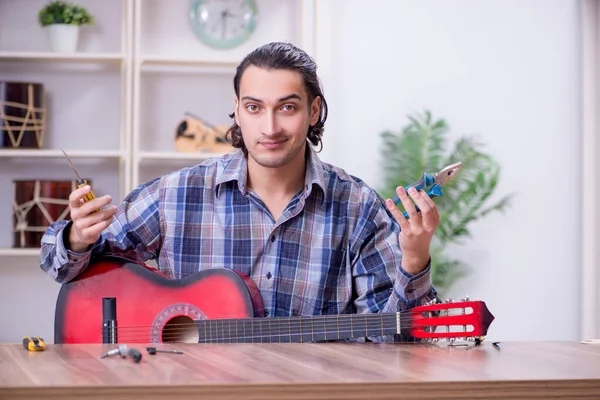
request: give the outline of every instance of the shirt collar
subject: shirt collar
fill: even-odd
[[[243,195],[246,195],[247,191],[247,160],[242,150],[238,149],[228,156],[223,170],[216,180],[216,194],[218,199],[220,192],[220,188],[224,183],[229,182],[237,181],[238,185],[238,188]]]
[[[247,195],[247,159],[242,150],[238,149],[229,156],[223,170],[216,181],[216,194],[218,198],[220,193],[220,188],[223,183],[237,181],[238,188],[243,195]],[[326,191],[325,180],[325,172],[322,162],[313,148],[307,141],[306,160],[306,168],[304,194],[304,198],[308,198],[312,191],[313,185],[316,184],[321,190],[323,195],[322,200],[324,199]]]

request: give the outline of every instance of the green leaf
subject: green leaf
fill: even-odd
[[[69,2],[61,1],[51,1],[38,11],[38,22],[43,27],[54,24],[86,25],[93,25],[94,19],[84,7]]]

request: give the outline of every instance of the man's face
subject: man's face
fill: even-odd
[[[317,123],[319,116],[320,99],[316,97],[310,106],[301,73],[288,70],[267,70],[250,65],[244,72],[240,82],[239,100],[235,98],[235,114],[236,122],[240,126],[244,142],[250,158],[258,164],[265,167],[276,168],[283,167],[299,157],[303,158],[309,126]]]

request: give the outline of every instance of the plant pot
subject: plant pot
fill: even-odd
[[[76,53],[79,35],[79,25],[63,24],[54,24],[47,26],[51,50],[54,52],[63,53]]]

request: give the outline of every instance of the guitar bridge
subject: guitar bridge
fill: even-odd
[[[116,344],[118,341],[117,333],[116,308],[116,298],[102,298],[102,313],[103,317],[102,326],[102,343],[111,344]]]

